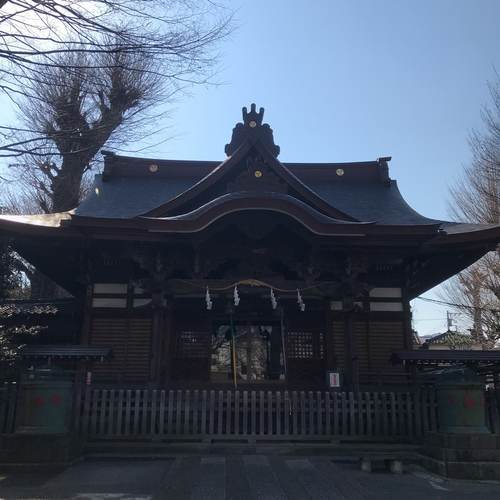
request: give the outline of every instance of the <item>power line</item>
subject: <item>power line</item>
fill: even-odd
[[[500,313],[500,309],[495,309],[475,306],[471,306],[463,304],[459,304],[433,299],[422,297],[417,297],[415,298],[426,302],[435,303],[441,305],[445,305],[453,307],[462,308],[473,310],[478,310],[491,312],[496,313]]]
[[[447,320],[444,318],[417,318],[419,319],[414,318],[413,321],[441,321],[445,322]]]

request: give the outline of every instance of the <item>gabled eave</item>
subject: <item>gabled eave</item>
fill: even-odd
[[[69,211],[64,213],[29,215],[8,215],[0,216],[0,233],[7,237],[12,236],[24,236],[56,238],[81,239],[83,235],[75,228],[68,224],[71,220],[72,215]]]
[[[500,242],[500,225],[476,225],[460,224],[447,224],[442,226],[436,237],[430,240],[426,245],[430,252],[439,248],[446,250],[455,247],[476,245],[488,247],[493,251]],[[475,228],[473,230],[469,229],[471,226]]]
[[[328,203],[307,186],[276,158],[269,152],[265,145],[255,138],[249,137],[240,145],[233,155],[228,158],[193,186],[177,196],[156,208],[142,215],[146,217],[156,217],[168,215],[174,211],[178,211],[183,205],[187,204],[197,196],[214,185],[232,170],[245,156],[254,147],[265,160],[266,164],[275,174],[319,211],[331,217],[347,221],[360,222],[350,215],[337,209]]]

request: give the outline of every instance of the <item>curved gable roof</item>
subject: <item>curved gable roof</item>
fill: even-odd
[[[218,162],[180,162],[118,157],[122,166],[105,180],[101,174],[95,177],[94,186],[88,197],[76,208],[75,214],[79,216],[101,218],[130,218],[147,214],[181,196],[195,186],[217,166]],[[399,191],[396,181],[381,182],[376,174],[379,167],[377,161],[342,164],[283,164],[285,168],[326,203],[356,220],[387,225],[420,224],[434,224],[442,221],[424,217],[409,206]],[[150,173],[147,166],[152,163],[158,164],[161,171],[160,175]],[[343,178],[339,178],[335,173],[339,167],[345,171]]]
[[[268,152],[267,148],[259,139],[255,141],[247,140],[240,145],[233,155],[223,162],[202,179],[182,193],[156,208],[142,215],[151,216],[164,216],[173,210],[177,210],[220,181],[230,173],[240,167],[245,157],[254,148],[264,160],[267,167],[278,177],[308,202],[311,206],[332,217],[352,221],[357,221],[354,217],[340,210],[334,205],[327,203],[324,199],[311,189]],[[266,189],[265,181],[262,189]]]
[[[229,156],[224,162],[196,162],[144,159],[119,156],[105,152],[105,168],[102,176],[97,177],[93,192],[76,209],[75,216],[113,219],[143,216],[156,217],[173,216],[190,212],[227,192],[243,191],[248,189],[229,183],[238,175],[246,175],[249,160],[254,169],[262,163],[272,176],[265,175],[252,189],[261,192],[268,191],[285,192],[294,196],[319,212],[332,218],[355,222],[373,222],[383,225],[420,225],[439,224],[443,222],[422,216],[410,207],[402,197],[395,181],[390,180],[387,165],[390,158],[381,158],[375,161],[346,164],[312,164],[282,163],[278,161],[279,147],[274,144],[272,128],[262,122],[264,109],[258,112],[253,104],[250,113],[243,107],[243,122],[235,126],[230,144],[226,145],[226,151]],[[270,186],[268,178],[276,178],[275,186]],[[245,177],[244,183],[250,181]]]

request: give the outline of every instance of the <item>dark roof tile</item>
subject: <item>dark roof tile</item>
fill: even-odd
[[[297,169],[298,176],[311,189],[333,207],[350,215],[357,220],[389,225],[419,225],[440,223],[441,221],[424,217],[411,208],[404,200],[397,186],[396,180],[388,184],[375,180],[371,171],[367,179],[341,181],[336,178],[331,165],[318,167],[293,164],[292,170]],[[130,218],[144,214],[182,193],[196,183],[200,178],[200,174],[192,176],[175,177],[133,176],[112,176],[104,182],[101,176],[96,176],[95,185],[90,195],[77,207],[75,214],[79,216],[103,218]],[[316,171],[320,170],[320,174],[304,174],[308,167]],[[374,170],[374,165],[368,163],[359,167]],[[321,174],[323,168],[325,173]]]

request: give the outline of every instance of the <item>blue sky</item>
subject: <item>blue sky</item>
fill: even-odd
[[[304,0],[254,0],[241,3],[237,13],[239,28],[222,47],[223,66],[218,78],[224,85],[196,90],[191,98],[180,103],[173,115],[173,126],[178,137],[161,147],[161,155],[175,158],[216,159],[223,157],[223,147],[235,122],[240,119],[240,107],[254,102],[266,108],[265,118],[274,130],[276,142],[281,146],[282,161],[362,161],[392,154],[390,171],[408,202],[425,216],[447,218],[448,187],[471,158],[467,140],[471,128],[481,128],[480,108],[488,102],[487,82],[495,79],[495,67],[500,71],[500,2],[485,0],[370,1]],[[446,309],[416,300],[413,304],[416,329],[423,335],[445,330]],[[424,296],[435,297],[434,290]]]
[[[495,78],[495,66],[500,72],[500,2],[496,0],[377,0],[241,0],[229,4],[237,10],[237,30],[221,46],[221,68],[216,78],[222,84],[192,89],[191,95],[176,104],[169,123],[175,138],[142,155],[184,159],[222,159],[224,146],[236,121],[240,120],[242,106],[255,102],[266,109],[265,119],[274,130],[276,143],[281,146],[281,161],[361,161],[391,155],[390,171],[408,202],[425,216],[447,218],[448,187],[471,157],[466,139],[471,129],[481,127],[480,109],[488,100],[487,82]],[[416,326],[421,335],[445,329],[445,309],[414,301]]]

